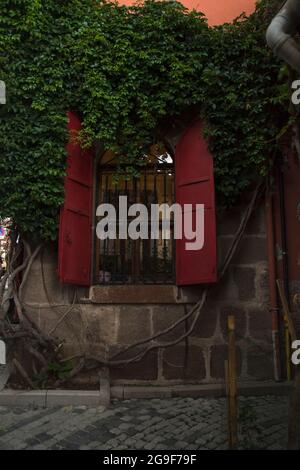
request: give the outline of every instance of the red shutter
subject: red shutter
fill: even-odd
[[[59,263],[58,267],[59,277],[62,282],[80,285],[90,285],[91,273],[91,239],[92,235],[91,230],[92,194],[92,160],[91,153],[82,149],[76,140],[76,136],[81,127],[80,121],[74,113],[70,112],[68,114],[69,121],[68,128],[70,132],[70,140],[67,146],[67,174],[65,180],[65,201],[61,211],[60,220],[59,243]]]
[[[176,240],[176,281],[177,285],[190,285],[206,283],[212,283],[217,281],[216,229],[215,212],[215,198],[214,183],[213,158],[208,150],[206,141],[203,136],[203,126],[201,121],[197,121],[184,133],[179,142],[176,149],[175,163],[176,173],[176,202],[182,205],[187,204],[194,204],[193,217],[193,221],[195,218],[195,204],[205,204],[205,209],[204,220],[205,224],[204,235],[204,246],[201,250],[195,251],[187,251],[185,245],[187,241],[184,237],[180,240]]]

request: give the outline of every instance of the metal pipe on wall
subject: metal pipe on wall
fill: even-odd
[[[288,248],[287,241],[286,216],[285,188],[284,173],[281,164],[278,169],[278,178],[279,194],[280,216],[280,223],[282,256],[283,280],[285,293],[287,300],[289,308],[290,308],[290,298],[289,275]]]
[[[288,0],[272,21],[267,30],[266,39],[269,46],[274,52],[277,55],[281,58],[294,69],[300,73],[300,48],[294,37],[300,27],[300,0]]]
[[[277,298],[276,275],[275,246],[274,226],[273,211],[273,197],[271,192],[269,189],[266,194],[266,208],[267,230],[268,256],[269,272],[269,281],[270,303],[270,311],[272,318],[272,337],[273,347],[274,369],[274,377],[276,381],[280,381],[282,377],[280,352],[279,331],[279,314]]]
[[[282,267],[284,292],[289,310],[290,310],[290,297],[289,274],[288,249],[287,240],[286,215],[285,190],[285,185],[283,167],[279,163],[278,170],[278,177],[279,199],[280,222],[281,242]],[[288,325],[286,318],[284,318],[285,328],[286,369],[287,380],[291,380],[292,376],[291,357],[291,343],[289,330]]]

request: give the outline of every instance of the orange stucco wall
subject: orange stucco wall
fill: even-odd
[[[255,7],[256,0],[181,0],[181,2],[187,7],[191,9],[195,9],[204,13],[208,19],[210,25],[220,24],[231,21],[238,16],[243,12],[248,14],[254,11]],[[119,0],[120,4],[130,5],[136,2],[132,0]]]

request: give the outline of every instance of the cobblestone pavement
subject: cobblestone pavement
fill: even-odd
[[[41,409],[0,407],[0,449],[105,449],[118,450],[131,449],[168,450],[227,449],[227,419],[225,399],[211,399],[173,398],[171,399],[131,400],[120,402],[114,401],[110,408],[88,408],[84,406]],[[285,449],[287,437],[287,398],[283,397],[264,396],[243,398],[239,399],[240,427],[240,448]]]

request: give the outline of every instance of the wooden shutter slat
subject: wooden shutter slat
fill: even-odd
[[[195,204],[204,204],[205,208],[204,215],[205,227],[204,246],[201,250],[195,251],[187,251],[185,245],[189,241],[184,238],[176,241],[176,281],[177,285],[192,285],[206,283],[213,283],[217,281],[216,225],[215,218],[215,196],[213,162],[213,158],[208,149],[207,144],[203,136],[203,125],[201,121],[197,121],[189,128],[181,138],[177,146],[175,155],[176,201],[183,207],[184,204],[193,204],[194,208],[192,212],[194,213],[196,208]]]
[[[59,258],[58,269],[59,277],[62,282],[86,286],[90,285],[91,273],[91,251],[92,235],[91,231],[92,219],[92,158],[91,153],[81,149],[79,144],[76,139],[78,133],[81,127],[80,119],[75,114],[69,111],[68,115],[69,121],[68,128],[70,132],[70,140],[67,146],[67,173],[65,179],[65,199],[60,216],[59,245]]]

